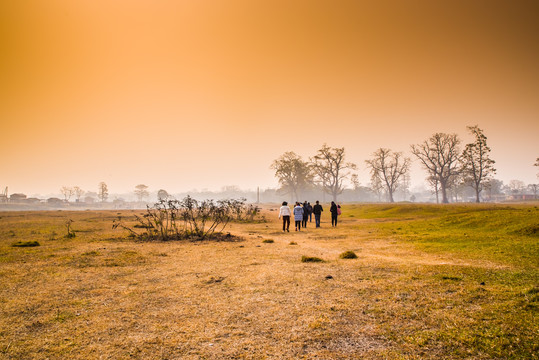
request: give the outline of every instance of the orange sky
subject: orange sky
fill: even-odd
[[[366,186],[369,177],[363,161],[379,147],[408,152],[410,144],[420,143],[435,132],[455,132],[468,142],[465,125],[478,125],[485,130],[501,180],[521,179],[528,183],[537,181],[533,164],[539,155],[538,137],[539,131],[539,1],[431,1],[209,0],[185,1],[175,0],[63,0],[29,1],[5,1],[0,4],[0,84],[1,154],[0,187],[9,186],[11,192],[38,193],[57,192],[62,185],[77,186],[96,192],[98,182],[107,181],[111,192],[129,191],[140,183],[174,192],[236,184],[243,188],[272,187],[278,185],[268,165],[285,151],[294,151],[305,157],[314,154],[323,143],[346,148],[350,160],[358,164],[361,183]],[[414,164],[413,184],[421,183],[425,174]]]

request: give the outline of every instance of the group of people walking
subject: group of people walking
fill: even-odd
[[[312,222],[312,216],[314,213],[316,228],[320,227],[321,214],[324,210],[318,199],[313,207],[307,200],[302,205],[300,202],[296,202],[292,212],[286,201],[282,203],[279,214],[279,218],[282,218],[283,222],[283,232],[289,232],[292,213],[294,217],[296,231],[301,231],[301,228],[306,228],[308,222]],[[331,203],[330,210],[332,222],[332,228],[337,226],[338,217],[341,213],[340,205],[338,205],[333,200]]]

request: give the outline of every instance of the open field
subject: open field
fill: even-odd
[[[338,228],[331,228],[326,206],[321,229],[314,229],[314,221],[302,232],[282,233],[277,217],[277,206],[263,210],[267,223],[232,224],[227,230],[245,240],[233,242],[167,242],[141,243],[128,239],[125,231],[110,229],[117,211],[84,211],[12,212],[0,213],[0,359],[269,359],[273,358],[368,359],[539,359],[539,208],[534,205],[383,205],[344,205]],[[66,238],[65,221],[72,219],[76,237]],[[347,250],[357,253],[357,259],[342,259],[338,256]],[[319,257],[324,262],[301,262],[302,256]],[[29,241],[38,241],[39,247],[14,247]]]

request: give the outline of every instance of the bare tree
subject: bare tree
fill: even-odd
[[[74,189],[71,187],[63,186],[60,190],[61,193],[64,197],[65,202],[69,202],[70,198],[72,197],[74,193]]]
[[[354,190],[358,190],[360,188],[360,184],[361,185],[357,174],[352,174],[351,176],[351,180],[350,180],[352,184]]]
[[[371,176],[370,190],[377,196],[379,202],[383,201],[382,200],[382,196],[384,192],[384,186],[381,179],[377,177],[372,178]]]
[[[496,170],[493,166],[495,162],[494,160],[490,159],[489,154],[491,150],[488,146],[486,141],[487,139],[482,130],[477,126],[468,126],[467,129],[475,136],[475,141],[466,145],[462,155],[462,165],[461,169],[463,177],[463,181],[467,184],[471,185],[475,191],[476,198],[476,202],[480,203],[480,194],[486,184],[492,177],[495,174]]]
[[[398,186],[394,192],[393,195],[395,201],[399,201],[400,198],[401,200],[402,201],[408,201],[411,194],[410,188],[411,184],[411,177],[409,173],[410,172],[406,172],[399,180],[399,182]],[[387,197],[389,201],[389,197],[387,196]]]
[[[539,156],[536,160],[536,162],[535,162],[534,166],[539,167]],[[539,178],[539,173],[536,174],[537,178]]]
[[[411,146],[411,151],[420,161],[429,174],[429,179],[432,178],[438,182],[442,196],[442,203],[448,203],[447,191],[452,176],[458,175],[458,168],[460,157],[460,151],[459,146],[460,140],[456,134],[435,133],[432,137],[420,144]]]
[[[160,189],[157,193],[158,202],[159,201],[164,201],[168,199],[170,195],[169,194],[166,190],[162,189]]]
[[[520,180],[516,179],[512,179],[514,180],[510,180],[507,186],[508,189],[511,194],[518,194],[523,192],[526,186],[524,182]]]
[[[373,158],[365,161],[370,169],[371,175],[371,179],[377,179],[382,183],[388,196],[389,202],[394,202],[393,194],[397,189],[404,179],[406,174],[409,170],[410,164],[410,159],[402,156],[404,155],[400,152],[392,152],[390,149],[380,148],[372,154]],[[371,182],[375,183],[374,180]]]
[[[485,184],[485,188],[487,191],[488,201],[492,201],[495,196],[503,194],[503,190],[504,186],[503,181],[493,178],[492,178]]]
[[[100,182],[98,186],[98,195],[97,193],[98,198],[101,202],[105,202],[108,198],[108,188],[105,182]]]
[[[439,201],[439,191],[440,193],[439,181],[438,177],[432,175],[427,178],[427,182],[429,183],[433,190],[432,191],[433,195],[434,193],[436,197],[436,202],[438,205]]]
[[[302,160],[302,158],[293,152],[286,152],[273,162],[270,168],[275,171],[275,176],[278,180],[280,185],[280,190],[285,194],[291,194],[297,202],[300,198],[301,191],[312,185],[313,181],[313,176],[310,165],[308,162]]]
[[[345,148],[330,148],[325,143],[315,156],[311,160],[312,165],[315,175],[316,180],[322,187],[326,193],[332,195],[333,201],[337,201],[337,196],[343,192],[344,188],[344,181],[350,177],[352,173],[349,171],[357,169],[356,165],[349,162],[345,162]]]
[[[148,186],[143,184],[138,184],[140,185],[135,186],[135,190],[134,193],[135,193],[137,197],[139,202],[142,202],[143,199],[147,197],[148,197],[149,193],[147,190],[148,188]]]
[[[466,195],[467,190],[470,191],[470,186],[468,183],[464,182],[462,174],[458,173],[450,178],[447,189],[451,196],[454,202],[459,202],[459,196],[462,201]]]
[[[539,184],[529,184],[528,187],[529,190],[533,193],[534,197],[534,199],[537,199],[537,195],[539,188]]]
[[[80,198],[84,195],[85,191],[83,190],[78,186],[74,186],[73,188],[75,197],[76,198],[76,202],[80,202]]]

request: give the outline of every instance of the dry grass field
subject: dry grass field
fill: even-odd
[[[264,208],[265,223],[232,224],[227,230],[244,240],[232,242],[138,242],[128,238],[125,231],[111,229],[117,211],[0,212],[0,359],[410,359],[539,359],[539,236],[539,211],[535,205],[344,205],[338,228],[331,228],[328,210],[323,215],[322,229],[315,229],[314,220],[301,232],[282,233],[277,216],[277,206]],[[71,219],[76,236],[67,239],[66,220]],[[339,258],[344,251],[355,251],[357,259]],[[324,262],[301,262],[302,256],[318,257]],[[25,247],[14,246],[37,240],[39,246]],[[127,217],[131,211],[121,211]]]

